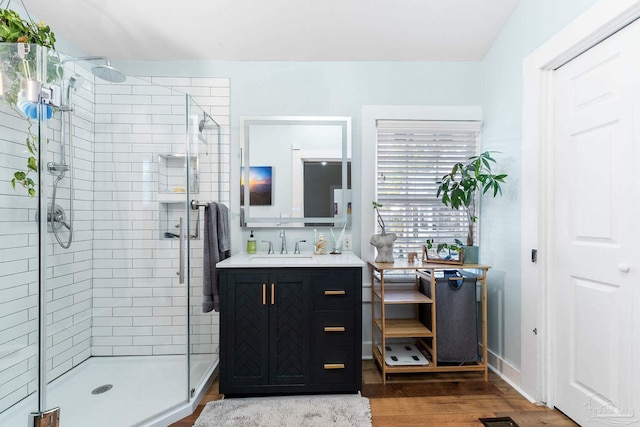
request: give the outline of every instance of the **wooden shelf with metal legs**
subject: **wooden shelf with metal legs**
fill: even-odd
[[[484,381],[488,381],[487,348],[487,293],[486,276],[489,266],[474,264],[453,265],[422,262],[414,263],[399,260],[393,263],[369,262],[372,285],[372,348],[373,358],[381,371],[384,384],[388,375],[398,373],[461,372],[479,372],[483,374]],[[476,277],[476,282],[481,284],[481,293],[480,310],[481,316],[480,349],[477,361],[456,365],[438,363],[438,330],[436,319],[436,289],[437,275],[445,270],[457,270],[473,272]],[[389,339],[403,339],[412,340],[428,361],[428,365],[390,365],[385,362]],[[389,305],[412,305],[415,316],[409,318],[392,318],[387,315]],[[385,272],[403,273],[412,277],[414,284],[385,284]],[[421,292],[419,288],[420,278],[425,287],[429,287],[428,292]],[[424,306],[428,306],[428,310],[422,310],[423,314],[422,319],[419,313]]]

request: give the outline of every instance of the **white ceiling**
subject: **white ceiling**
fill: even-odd
[[[64,38],[90,55],[106,55],[112,60],[261,60],[316,61],[474,61],[482,59],[520,0],[190,0],[23,0],[30,15],[49,24],[58,38]]]

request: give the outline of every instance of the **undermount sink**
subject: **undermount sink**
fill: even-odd
[[[256,261],[263,262],[269,260],[279,261],[284,260],[308,260],[313,259],[313,254],[262,254],[260,255],[254,255],[249,258],[249,261]]]

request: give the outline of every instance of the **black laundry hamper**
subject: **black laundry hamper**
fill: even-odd
[[[478,342],[477,319],[476,286],[477,276],[456,270],[444,270],[444,277],[436,278],[435,292],[436,324],[436,334],[437,362],[445,364],[459,364],[478,361]],[[431,327],[431,314],[429,306],[425,306],[420,313],[420,320],[426,325]],[[428,279],[421,277],[419,285],[421,292],[430,297],[430,284]]]

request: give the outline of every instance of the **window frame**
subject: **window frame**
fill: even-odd
[[[376,201],[384,206],[379,213],[385,223],[387,233],[395,233],[398,237],[395,243],[395,256],[399,252],[420,251],[427,239],[433,239],[435,243],[447,243],[452,244],[458,241],[465,242],[468,231],[468,216],[464,210],[453,210],[442,203],[437,196],[437,181],[451,170],[454,164],[464,162],[470,157],[478,154],[481,141],[482,121],[458,120],[437,121],[431,120],[384,120],[377,120],[377,152]],[[477,221],[473,228],[478,229]]]
[[[360,194],[358,206],[354,205],[354,209],[360,210],[360,221],[354,221],[352,232],[354,236],[359,236],[359,244],[353,248],[366,262],[375,259],[375,248],[370,243],[371,236],[376,233],[376,227],[375,212],[372,207],[372,201],[376,200],[377,188],[377,120],[385,119],[390,120],[459,120],[482,121],[482,108],[478,106],[388,106],[373,105],[362,107],[362,123],[361,144],[354,146],[354,158],[356,154],[360,158],[359,171],[353,171],[360,176],[359,182],[354,182],[354,188],[355,194]],[[369,287],[371,278],[367,278],[367,284]]]

